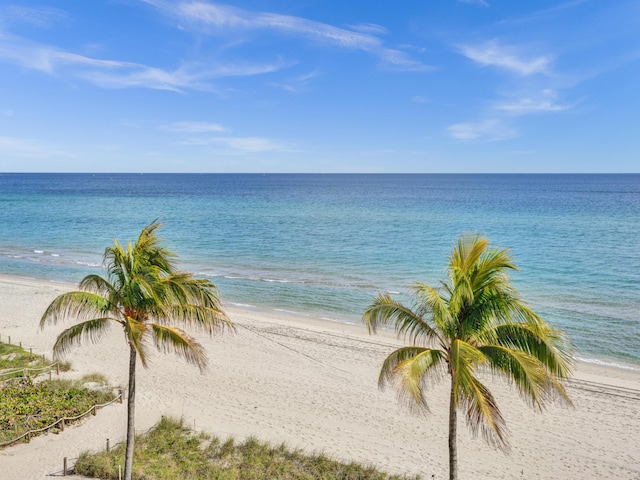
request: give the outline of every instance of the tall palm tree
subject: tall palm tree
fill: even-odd
[[[162,353],[173,352],[203,370],[207,364],[206,352],[197,341],[178,327],[184,325],[197,328],[211,334],[226,327],[235,328],[221,308],[216,286],[207,280],[194,279],[191,274],[178,271],[174,264],[176,256],[162,245],[156,231],[160,225],[156,220],[142,229],[135,246],[129,243],[125,249],[114,239],[114,246],[106,248],[103,262],[106,268],[106,278],[98,275],[89,275],[81,280],[78,291],[65,293],[54,299],[41,318],[40,327],[68,318],[74,318],[82,321],[61,332],[53,347],[54,357],[64,355],[69,349],[85,340],[98,341],[114,322],[123,328],[129,351],[129,374],[127,431],[124,479],[131,480],[135,431],[134,427],[136,363],[138,356],[143,367],[148,368],[147,355],[150,340]]]
[[[362,318],[372,334],[380,324],[393,325],[398,336],[409,340],[412,345],[397,349],[383,361],[379,378],[380,388],[389,383],[397,387],[399,399],[428,412],[426,389],[430,381],[450,376],[449,425],[449,479],[457,479],[457,457],[456,434],[458,408],[465,411],[467,424],[475,436],[479,433],[490,443],[506,451],[509,447],[506,436],[505,421],[491,392],[481,381],[478,373],[489,372],[503,377],[515,385],[521,396],[535,408],[542,409],[549,400],[558,398],[571,402],[560,381],[568,377],[572,367],[571,349],[562,332],[552,328],[526,305],[510,283],[507,272],[516,268],[507,250],[490,248],[487,239],[474,234],[460,237],[449,258],[447,279],[438,289],[416,282],[412,287],[414,306],[410,308],[381,293],[366,310]]]

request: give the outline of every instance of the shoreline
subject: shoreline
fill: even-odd
[[[323,325],[329,328],[347,325],[358,327],[364,332],[366,332],[364,325],[356,320],[350,321],[347,317],[335,318],[322,317],[312,312],[295,311],[274,307],[243,304],[231,302],[225,303],[223,298],[224,309],[263,315],[270,317],[276,316],[287,318],[297,322]],[[640,362],[636,363],[622,359],[596,357],[589,357],[576,351],[574,357],[576,366],[582,365],[586,368],[601,369],[605,372],[609,370],[621,370],[629,372],[637,372],[640,376]],[[12,283],[26,282],[38,285],[53,285],[68,289],[73,289],[77,288],[77,283],[63,280],[49,279],[0,273],[0,284],[7,282]],[[378,330],[385,331],[384,326]]]
[[[236,334],[226,333],[212,337],[197,335],[209,355],[209,369],[203,374],[174,356],[152,353],[150,369],[137,369],[138,390],[135,429],[140,432],[153,426],[163,414],[183,418],[187,424],[223,438],[231,435],[241,439],[252,435],[276,445],[285,442],[289,447],[324,452],[336,458],[372,464],[391,473],[421,474],[425,478],[445,478],[447,466],[447,381],[435,385],[430,396],[431,415],[417,416],[398,405],[394,391],[377,389],[377,378],[383,358],[401,343],[390,330],[369,336],[364,326],[283,314],[227,307],[227,314],[238,327]],[[636,372],[578,362],[574,378],[566,383],[574,408],[553,404],[542,413],[532,410],[503,382],[488,382],[510,429],[511,454],[506,455],[487,446],[481,438],[474,439],[460,420],[459,425],[459,466],[461,478],[605,478],[640,479],[640,439],[635,433],[640,431],[640,376]],[[124,404],[102,409],[98,415],[57,435],[45,435],[0,451],[4,479],[43,478],[61,469],[62,457],[75,458],[81,451],[103,449],[107,437],[112,445],[124,438],[127,410]],[[41,314],[54,297],[74,286],[66,283],[0,275],[0,334],[48,356],[56,336],[68,323],[37,329]],[[98,344],[86,343],[72,350],[66,359],[72,362],[74,376],[101,371],[113,385],[127,386],[127,348],[122,333],[115,327]]]

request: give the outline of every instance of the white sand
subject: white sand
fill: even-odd
[[[251,435],[278,444],[282,442],[311,451],[321,451],[341,459],[370,463],[393,473],[420,473],[425,480],[447,478],[447,429],[448,393],[446,381],[433,389],[430,416],[416,417],[398,405],[393,391],[378,391],[377,377],[382,360],[400,343],[390,335],[369,336],[364,327],[323,322],[229,308],[230,317],[238,326],[237,333],[201,339],[209,355],[210,367],[203,375],[176,357],[154,354],[150,370],[138,369],[137,430],[149,429],[162,415],[183,417],[188,424],[224,438],[231,435],[241,439]],[[482,439],[473,439],[462,422],[459,426],[459,478],[550,479],[640,479],[640,372],[580,364],[575,378],[567,385],[575,407],[552,406],[542,413],[533,411],[507,386],[498,382],[492,388],[510,428],[512,451],[508,456],[487,446]],[[42,479],[61,470],[63,457],[74,458],[83,450],[104,448],[107,437],[112,445],[125,437],[126,405],[115,404],[100,411],[98,415],[57,435],[51,434],[0,451],[0,478],[5,480]],[[37,328],[40,316],[52,299],[70,287],[66,285],[0,276],[0,333],[4,342],[9,334],[13,342],[49,355],[56,336],[66,325],[50,326],[41,332]],[[80,346],[66,358],[73,363],[74,375],[103,372],[114,384],[126,386],[128,353],[122,332],[115,327],[101,343]]]

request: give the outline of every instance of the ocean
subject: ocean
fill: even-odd
[[[549,323],[566,331],[581,360],[640,370],[640,175],[547,175],[469,174],[465,175],[383,174],[11,174],[0,174],[0,273],[74,283],[89,273],[100,273],[103,249],[117,239],[122,243],[135,239],[143,226],[157,218],[164,224],[159,233],[179,256],[181,267],[216,283],[226,304],[285,312],[343,322],[359,323],[363,311],[378,292],[388,291],[405,300],[407,286],[418,280],[435,286],[445,278],[446,260],[459,234],[471,232],[484,234],[494,246],[509,248],[519,268],[511,278],[524,299]]]

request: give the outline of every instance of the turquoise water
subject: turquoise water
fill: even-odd
[[[447,257],[459,233],[478,232],[488,236],[494,245],[510,248],[520,269],[512,279],[527,301],[549,322],[567,331],[582,359],[639,368],[640,356],[640,175],[346,175],[4,174],[0,178],[0,273],[75,282],[88,272],[100,272],[101,254],[116,236],[121,241],[134,240],[142,227],[158,216],[164,224],[161,233],[187,270],[213,278],[227,303],[295,312],[339,321],[358,322],[362,311],[378,291],[404,292],[406,286],[417,279],[434,285],[443,278]]]

